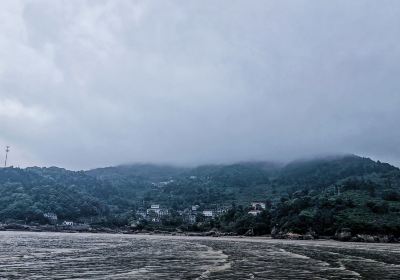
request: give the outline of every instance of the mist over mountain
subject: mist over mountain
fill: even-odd
[[[55,167],[46,168],[32,167],[23,169],[10,167],[0,169],[0,222],[49,223],[44,213],[55,213],[59,218],[78,222],[89,223],[93,226],[124,227],[142,218],[137,214],[155,204],[169,210],[171,215],[156,223],[143,224],[142,227],[190,230],[205,230],[216,227],[223,231],[232,231],[241,234],[252,228],[259,234],[269,233],[274,225],[278,225],[280,230],[303,233],[311,228],[319,234],[333,234],[339,229],[345,227],[360,233],[371,233],[400,234],[400,225],[398,217],[400,210],[400,170],[392,165],[353,155],[347,155],[306,160],[299,160],[283,165],[270,162],[245,162],[233,164],[208,165],[188,168],[161,165],[135,164],[93,169],[86,171],[72,171]],[[195,224],[186,224],[182,217],[194,204],[201,209],[225,209],[226,213],[214,220],[199,222]],[[267,205],[263,215],[254,217],[248,213],[251,201],[261,201]]]

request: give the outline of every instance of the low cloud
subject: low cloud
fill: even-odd
[[[400,164],[400,109],[400,81],[397,76],[400,71],[400,28],[400,3],[396,1],[335,1],[321,3],[317,1],[205,1],[200,2],[174,1],[13,1],[3,1],[0,13],[0,142],[22,151],[13,165],[57,165],[76,169],[118,164],[128,162],[155,162],[181,164],[213,163],[246,160],[285,160],[314,155],[338,153],[355,153],[389,161],[395,164]]]

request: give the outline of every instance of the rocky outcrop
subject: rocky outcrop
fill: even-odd
[[[271,231],[271,237],[274,238],[278,238],[279,233],[280,235],[278,228],[274,226]]]
[[[348,228],[343,228],[339,230],[335,233],[334,239],[341,241],[350,241],[352,237],[352,234],[350,229]]]
[[[279,231],[276,227],[273,227],[272,231],[271,229],[271,237],[275,239],[282,239],[301,240],[313,240],[317,238],[317,234],[314,231],[310,230],[307,233],[303,234],[299,234],[291,232],[285,232]]]
[[[355,235],[357,236],[352,237],[350,241],[357,242],[377,243],[392,243],[399,242],[399,240],[392,235],[377,235],[359,234]]]
[[[2,228],[6,230],[18,230],[16,231],[20,230],[23,231],[31,229],[30,228],[29,226],[20,224],[16,224],[12,223],[13,224],[9,224],[3,225],[3,227]]]
[[[392,235],[380,235],[360,234],[352,235],[350,229],[346,228],[341,228],[343,229],[337,231],[334,237],[334,239],[341,241],[361,242],[374,243],[392,243],[399,242],[400,240],[394,236]]]

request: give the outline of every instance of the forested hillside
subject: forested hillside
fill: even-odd
[[[48,223],[43,213],[50,212],[55,213],[59,218],[112,226],[123,226],[136,219],[136,211],[157,203],[176,213],[197,204],[202,210],[224,206],[229,212],[211,221],[205,221],[190,227],[177,217],[170,218],[168,223],[186,230],[204,230],[215,228],[225,231],[233,231],[241,234],[252,228],[256,234],[270,233],[275,226],[274,231],[303,233],[313,231],[320,235],[332,235],[340,228],[349,228],[354,232],[400,234],[400,170],[390,165],[351,155],[347,156],[298,161],[283,165],[265,162],[240,163],[229,165],[212,165],[188,168],[139,164],[135,165],[128,165],[76,172],[54,167],[48,168],[0,168],[0,222]],[[266,201],[267,209],[257,216],[248,215],[250,201]]]

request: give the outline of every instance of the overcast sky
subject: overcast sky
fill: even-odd
[[[253,1],[186,1],[79,1],[43,0],[25,1],[10,0],[0,2],[0,146],[11,145],[10,164],[17,166],[54,165],[75,169],[83,169],[132,162],[145,162],[183,164],[217,163],[250,160],[287,160],[324,154],[351,153],[367,156],[400,165],[400,1],[373,0]]]

